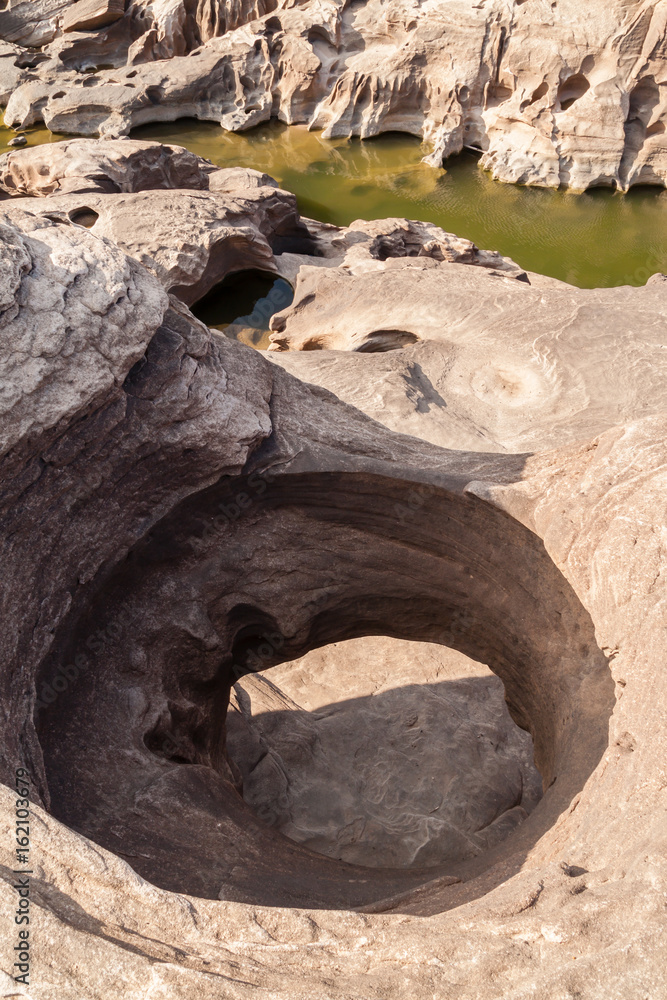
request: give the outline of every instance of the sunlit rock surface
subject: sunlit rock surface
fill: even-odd
[[[215,167],[181,147],[126,139],[101,143],[96,140],[77,139],[60,142],[44,148],[34,147],[5,154],[0,157],[0,190],[11,196],[43,197],[54,194],[103,193],[125,193],[153,189],[208,189],[210,175],[216,171]]]
[[[18,128],[43,120],[52,131],[120,136],[139,124],[191,115],[239,132],[275,116],[288,123],[303,122],[329,136],[372,136],[391,129],[422,136],[430,146],[429,162],[437,163],[469,146],[483,151],[482,165],[503,181],[582,190],[594,186],[664,185],[667,174],[667,85],[665,81],[666,24],[663,0],[615,0],[592,8],[575,0],[512,2],[506,0],[431,0],[419,6],[410,0],[372,0],[364,4],[333,0],[308,0],[296,7],[286,0],[245,0],[191,4],[176,0],[130,0],[121,18],[116,3],[81,0],[73,6],[58,0],[21,1],[0,12],[0,37],[7,42],[0,65],[0,82],[7,124]]]
[[[318,252],[308,228],[299,220],[295,195],[277,188],[276,182],[262,173],[241,168],[220,169],[180,147],[129,140],[77,140],[32,148],[0,155],[0,187],[12,198],[4,203],[7,214],[27,211],[89,228],[98,236],[105,237],[154,272],[164,287],[189,304],[198,301],[231,272],[251,268],[278,274],[275,252],[294,248]]]
[[[294,303],[272,317],[271,348],[278,362],[301,378],[325,386],[395,430],[410,431],[444,446],[492,450],[532,450],[578,440],[632,416],[660,412],[667,369],[665,334],[667,319],[667,277],[656,274],[640,288],[581,289],[541,276],[438,260],[419,255],[390,257],[384,261],[346,262],[328,269],[306,265],[298,271]],[[381,355],[361,361],[359,354]]]
[[[504,702],[502,684],[487,668],[448,648],[432,644],[368,637],[326,647],[265,673],[242,679],[235,686],[226,730],[229,755],[242,773],[244,799],[284,834],[327,856],[374,867],[418,867],[470,859],[504,839],[532,810],[542,796],[542,782],[532,762],[532,740],[513,723]]]

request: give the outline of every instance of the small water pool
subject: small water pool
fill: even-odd
[[[266,350],[269,345],[269,321],[272,315],[289,305],[293,299],[293,290],[289,283],[276,275],[256,270],[244,270],[229,275],[206,296],[192,307],[193,313],[208,326],[222,331],[227,336],[260,350]]]

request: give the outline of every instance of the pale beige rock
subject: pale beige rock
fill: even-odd
[[[19,46],[0,40],[0,105],[5,106],[24,75],[24,70],[16,63],[21,61],[20,57],[24,54]]]
[[[642,288],[623,287],[588,290],[528,275],[531,284],[511,272],[422,258],[394,257],[381,262],[342,265],[325,269],[301,264],[296,279],[294,303],[272,317],[271,352],[305,352],[304,358],[277,353],[276,360],[302,379],[324,386],[395,430],[409,431],[441,445],[486,450],[533,450],[578,440],[618,422],[660,411],[667,372],[664,345],[667,322],[667,283],[656,275]],[[340,352],[392,352],[369,362],[341,357]]]
[[[88,227],[152,270],[166,289],[189,304],[198,301],[231,272],[249,268],[278,274],[277,254],[290,247],[316,252],[319,248],[305,225],[300,220],[294,195],[279,188],[273,179],[257,171],[238,167],[221,169],[180,147],[126,139],[104,140],[79,139],[0,155],[0,188],[13,197],[5,205],[9,216],[27,211]]]
[[[230,192],[241,188],[264,187],[279,187],[278,183],[267,174],[250,168],[238,167],[214,169],[208,176],[209,184],[209,190],[219,192]]]
[[[186,4],[179,0],[134,0],[122,20],[101,31],[95,48],[58,36],[58,3],[44,41],[52,39],[39,66],[24,70],[8,103],[5,119],[10,126],[27,125],[43,119],[54,131],[121,136],[142,123],[192,115],[238,132],[275,116],[288,123],[303,122],[329,136],[372,136],[392,129],[421,136],[429,146],[428,161],[435,164],[469,146],[483,151],[482,166],[504,181],[581,190],[605,184],[624,190],[637,183],[664,185],[667,174],[667,79],[665,75],[665,17],[663,0],[614,0],[591,11],[576,0],[561,0],[554,5],[537,0],[519,4],[500,0],[432,0],[418,7],[410,0],[376,0],[352,7],[341,0],[308,0],[294,8],[287,0],[242,0],[236,5]],[[10,10],[2,36],[14,42],[37,30],[27,3]],[[82,76],[82,69],[101,68],[94,76]]]
[[[649,420],[623,431],[614,430],[593,445],[542,458],[526,469],[521,484],[487,491],[487,499],[551,535],[550,549],[588,600],[601,630],[600,641],[614,656],[611,663],[617,693],[608,744],[597,770],[569,808],[556,811],[556,825],[529,854],[501,867],[503,882],[489,893],[493,879],[442,887],[442,880],[415,904],[422,916],[410,916],[410,901],[404,899],[394,914],[359,914],[234,904],[166,893],[137,878],[126,863],[86,841],[37,808],[33,849],[39,861],[33,884],[49,949],[35,939],[41,979],[32,992],[40,1000],[58,989],[65,998],[106,990],[111,969],[126,991],[160,988],[184,998],[196,988],[204,997],[219,995],[218,975],[226,976],[229,995],[246,997],[256,984],[282,997],[306,996],[315,989],[324,997],[405,995],[473,998],[553,995],[564,986],[593,1000],[607,1000],[610,990],[631,1000],[661,993],[665,879],[664,808],[659,798],[659,765],[664,753],[664,727],[647,633],[643,632],[641,657],[623,623],[637,620],[617,605],[618,583],[630,582],[631,604],[643,604],[654,587],[650,524],[642,531],[640,543],[648,562],[630,563],[625,545],[637,539],[634,514],[646,510],[647,497],[661,495],[663,420]],[[596,560],[609,559],[609,544],[623,552],[613,585],[590,588],[586,579]],[[2,846],[9,842],[13,797],[4,792]],[[79,957],[93,942],[102,962],[84,963]],[[632,795],[632,813],[619,807],[619,794]],[[4,918],[11,917],[11,893],[3,893]],[[637,483],[637,459],[648,473]],[[589,688],[583,703],[594,709]]]
[[[94,30],[111,24],[123,17],[125,6],[124,0],[79,0],[71,4],[65,12],[62,22],[62,30],[65,32]]]
[[[279,274],[274,248],[279,249],[283,243],[310,246],[308,232],[299,222],[295,199],[292,194],[273,187],[231,188],[225,194],[185,191],[151,191],[132,194],[105,194],[65,195],[41,199],[36,205],[20,198],[5,204],[8,217],[27,208],[38,214],[89,227],[97,236],[104,237],[155,273],[163,286],[188,305],[198,302],[229,274],[239,270],[255,270]]]
[[[95,140],[80,138],[25,148],[18,156],[16,152],[0,154],[0,190],[13,197],[45,197],[51,195],[95,192],[106,193],[134,193],[145,190],[166,189],[188,189],[230,192],[243,188],[278,187],[277,182],[266,174],[249,168],[240,167],[222,168],[180,146],[148,141],[132,140],[126,137],[119,139]]]
[[[335,265],[355,274],[384,270],[387,266],[386,261],[392,258],[429,258],[435,261],[475,265],[527,281],[526,272],[508,258],[496,252],[480,249],[471,241],[446,232],[432,223],[396,218],[369,221],[356,220],[348,227],[342,228],[307,219],[308,227],[315,238],[317,254],[327,260],[329,266]],[[317,265],[318,261],[317,257],[299,262]]]
[[[529,450],[573,442],[617,422],[660,410],[664,367],[663,333],[667,319],[666,284],[656,275],[645,288],[581,289],[523,271],[510,261],[430,224],[397,219],[354,223],[344,229],[299,219],[294,196],[266,184],[267,176],[238,168],[219,170],[179,148],[122,140],[79,140],[7,154],[0,159],[7,192],[13,182],[31,192],[123,186],[135,193],[76,195],[4,202],[8,213],[19,208],[86,224],[156,272],[164,286],[190,304],[199,300],[231,271],[244,267],[279,273],[297,288],[294,303],[271,319],[273,348],[281,365],[304,380],[323,386],[394,430],[411,433],[441,446],[482,451]],[[149,184],[207,184],[213,191],[140,191]],[[375,355],[363,360],[340,351]]]
[[[63,14],[71,4],[71,0],[17,0],[11,0],[0,13],[0,39],[17,43],[22,46],[40,47],[53,40],[58,33],[60,22]]]
[[[13,227],[3,227],[0,253],[2,261],[2,285],[0,289],[4,349],[0,367],[2,390],[0,394],[0,455],[4,456],[22,440],[35,438],[76,417],[105,397],[133,363],[140,359],[167,306],[167,297],[155,280],[111,244],[104,245],[84,231],[57,229],[47,221],[17,210],[12,213]]]
[[[182,147],[125,139],[101,142],[96,140],[76,139],[46,145],[29,147],[23,150],[0,155],[0,189],[12,196],[44,197],[56,193],[68,194],[86,192],[136,192],[149,189],[189,188],[208,189],[210,175],[216,172],[216,167]]]
[[[86,204],[99,216],[92,227],[96,235],[107,237],[124,251],[155,272],[164,286],[188,304],[197,302],[229,273],[237,270],[254,269],[277,273],[273,247],[279,248],[282,240],[300,240],[307,245],[309,233],[300,224],[294,194],[272,187],[235,187],[225,193],[186,191],[149,191],[125,195],[103,195],[85,200]],[[76,208],[70,203],[63,209],[74,215],[82,210],[77,200]],[[44,211],[58,207],[53,198]]]
[[[263,810],[281,833],[323,855],[371,867],[421,867],[472,858],[506,837],[532,810],[542,794],[541,778],[533,765],[531,738],[513,724],[503,700],[503,686],[487,669],[459,653],[438,645],[371,637],[334,644],[238,682],[227,719],[227,752],[242,774],[244,799],[261,815]]]

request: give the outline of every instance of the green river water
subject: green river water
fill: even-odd
[[[180,144],[222,166],[242,165],[265,171],[297,195],[302,214],[344,226],[359,218],[405,217],[430,221],[485,248],[498,250],[524,267],[584,287],[644,284],[652,272],[667,271],[667,190],[655,188],[635,188],[625,195],[601,188],[582,194],[507,185],[494,181],[480,168],[473,152],[449,160],[442,170],[421,163],[425,150],[418,138],[392,133],[370,140],[347,139],[327,140],[303,127],[271,123],[242,134],[224,132],[216,124],[184,119],[176,122],[148,125],[135,130],[132,136]],[[29,133],[29,144],[61,139],[39,128]],[[0,128],[0,152],[14,133]]]

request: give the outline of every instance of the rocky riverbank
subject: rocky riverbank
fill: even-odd
[[[191,116],[220,123],[226,130],[241,131],[272,118],[324,130],[324,136],[373,136],[394,129],[423,137],[430,147],[429,161],[436,164],[468,147],[483,151],[481,165],[502,181],[581,190],[602,185],[626,190],[636,184],[664,185],[667,174],[667,84],[664,73],[666,26],[663,0],[616,0],[591,7],[572,0],[434,0],[422,5],[409,0],[371,0],[367,3],[311,0],[295,5],[279,0],[249,0],[233,4],[167,2],[163,0],[82,0],[72,5],[59,0],[21,1],[0,12],[0,105],[6,103],[5,123],[18,129],[43,120],[55,132],[119,136],[140,124]]]

